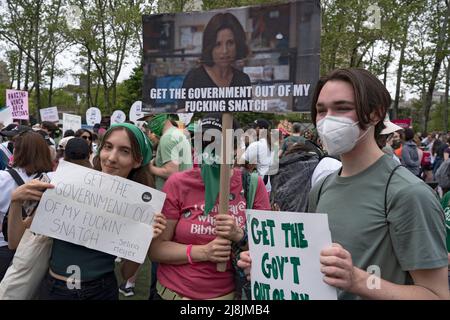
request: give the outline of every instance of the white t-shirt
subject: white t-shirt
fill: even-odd
[[[324,157],[317,165],[311,177],[311,188],[313,188],[316,183],[321,179],[329,175],[342,167],[342,163],[340,161],[330,157]]]
[[[274,156],[274,152],[270,150],[266,139],[263,138],[259,140],[251,143],[245,151],[242,157],[244,160],[252,164],[256,164],[256,168],[260,176],[268,175],[271,166],[273,161],[272,160]],[[270,176],[266,184],[266,189],[269,193],[271,191]]]

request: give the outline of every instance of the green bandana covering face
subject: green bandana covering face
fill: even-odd
[[[205,187],[205,205],[204,214],[206,215],[210,213],[214,206],[216,202],[219,193],[220,187],[220,166],[212,153],[205,153],[201,156],[203,157],[201,168],[201,174]]]
[[[136,139],[138,143],[142,157],[142,162],[141,167],[148,165],[151,160],[152,156],[152,147],[150,141],[150,139],[136,126],[132,124],[128,123],[120,123],[116,124],[112,124],[108,130],[105,134],[105,135],[111,130],[114,128],[119,127],[124,127],[130,130]]]
[[[162,136],[162,133],[165,123],[168,119],[169,118],[168,115],[164,114],[157,114],[159,115],[155,115],[152,119],[147,122],[148,127],[151,131],[153,133],[157,136],[160,137]]]

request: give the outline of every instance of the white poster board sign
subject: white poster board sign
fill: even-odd
[[[81,116],[64,113],[63,114],[63,133],[68,130],[70,129],[74,131],[81,129]]]
[[[144,114],[142,111],[142,101],[137,101],[132,104],[132,105],[129,112],[129,120],[135,123],[140,118],[144,116]]]
[[[111,124],[122,123],[124,123],[126,120],[126,114],[121,110],[115,110],[111,116]]]
[[[0,123],[3,123],[4,126],[6,126],[9,124],[13,123],[12,112],[11,108],[9,107],[3,107],[5,108],[0,108]]]
[[[86,110],[86,121],[87,125],[92,126],[93,126],[98,123],[101,123],[101,110],[95,107],[91,107]]]
[[[247,225],[250,254],[252,260],[251,275],[251,285],[252,299],[257,300],[337,300],[337,290],[323,282],[323,275],[320,270],[320,251],[331,245],[331,235],[328,225],[328,218],[326,214],[319,214],[247,210]]]
[[[48,108],[40,109],[41,122],[42,121],[58,122],[59,120],[58,111],[57,107],[50,107]]]
[[[140,263],[144,261],[153,236],[153,229],[152,225],[154,214],[161,211],[165,198],[165,194],[161,192],[124,178],[107,174],[63,161],[59,166],[52,179],[52,183],[56,188],[46,190],[41,199],[31,226],[31,231],[54,238],[70,242],[117,256]]]

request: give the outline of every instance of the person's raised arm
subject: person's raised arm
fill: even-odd
[[[150,172],[154,175],[161,177],[161,178],[166,179],[171,175],[174,173],[179,171],[179,165],[177,161],[169,161],[165,163],[162,167],[156,167],[152,161],[150,164]]]

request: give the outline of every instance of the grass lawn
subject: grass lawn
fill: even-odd
[[[139,270],[138,276],[136,280],[135,295],[130,297],[126,297],[119,292],[119,300],[147,300],[149,295],[150,284],[151,278],[151,265],[150,261],[147,257],[144,263]],[[116,263],[116,267],[115,270],[118,281],[119,286],[123,281],[120,272],[120,264]]]

